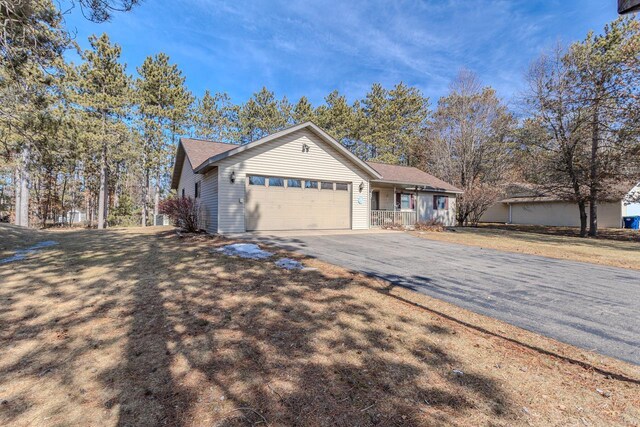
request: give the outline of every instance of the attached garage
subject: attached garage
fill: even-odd
[[[462,192],[453,186],[413,167],[363,161],[313,123],[306,122],[243,145],[181,138],[177,149],[171,187],[179,195],[195,199],[199,210],[198,225],[209,233],[241,233],[247,231],[324,230],[350,229],[361,230],[371,228],[374,217],[411,226],[418,220],[438,220],[448,224],[452,222],[456,195]]]
[[[249,175],[246,179],[246,192],[245,225],[247,231],[306,229],[351,229],[351,185],[347,183],[303,179]]]
[[[382,176],[374,168],[355,156],[313,123],[307,122],[244,145],[216,143],[182,138],[177,151],[172,186],[179,194],[195,198],[203,212],[202,217],[208,219],[202,227],[211,233],[233,233],[250,231],[354,229],[369,229],[369,182]],[[206,152],[213,154],[203,160]],[[203,186],[195,189],[199,182]]]

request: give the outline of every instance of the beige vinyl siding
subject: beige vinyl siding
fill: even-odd
[[[509,207],[507,204],[499,202],[501,203],[496,203],[489,207],[485,213],[481,216],[481,222],[486,222],[505,223],[509,222]]]
[[[183,188],[185,197],[195,198],[195,182],[201,182],[200,197],[196,200],[199,205],[199,221],[201,228],[210,233],[216,233],[218,225],[218,170],[215,168],[204,175],[194,173],[189,159],[185,156],[184,162],[178,186],[178,196],[182,195]]]
[[[201,212],[202,224],[202,228],[208,232],[213,234],[218,232],[218,168],[214,168],[203,176],[202,181],[201,196],[199,200]]]
[[[579,210],[576,204],[565,202],[541,202],[519,203],[511,203],[511,224],[576,227],[580,226]],[[624,210],[622,201],[616,202],[602,203],[598,205],[598,226],[606,228],[619,228],[622,224],[622,218]],[[483,222],[509,222],[509,206],[505,203],[500,203],[501,207],[493,205],[482,218]],[[587,215],[589,209],[587,204]],[[500,213],[505,216],[500,217]]]
[[[424,222],[431,220],[436,220],[447,226],[455,226],[456,197],[450,194],[426,192],[419,192],[418,195],[417,205],[418,209],[418,221]],[[434,209],[433,198],[436,195],[443,196],[448,198],[447,209],[439,210]]]
[[[511,205],[511,219],[514,224],[540,225],[559,226],[569,226],[576,227],[580,225],[578,205],[564,202],[538,202],[536,203],[515,203]],[[600,227],[611,228],[618,228],[621,226],[622,208],[622,202],[604,203],[598,205],[598,223]]]
[[[378,210],[394,210],[394,203],[395,205],[393,188],[374,188],[374,191],[378,191],[379,195],[379,205]]]
[[[218,163],[219,173],[219,223],[218,227],[220,232],[245,232],[245,179],[248,174],[326,181],[348,182],[352,184],[351,201],[351,223],[353,229],[365,229],[369,227],[368,214],[369,199],[368,176],[344,156],[308,129],[301,129],[223,160]],[[235,183],[230,183],[230,174],[235,171]],[[308,152],[302,152],[303,143],[310,147]],[[363,192],[359,191],[360,183],[364,183]],[[360,196],[362,203],[358,203]]]
[[[202,176],[198,174],[194,174],[192,166],[187,156],[185,156],[180,178],[178,185],[178,196],[182,196],[182,190],[185,189],[184,193],[185,197],[195,197],[195,182],[201,181]]]

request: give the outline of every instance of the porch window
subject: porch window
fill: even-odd
[[[401,209],[411,209],[411,198],[410,194],[401,194]]]
[[[434,195],[433,198],[433,202],[434,210],[444,210],[448,209],[448,197],[446,196],[438,195]]]
[[[412,195],[413,194],[405,193],[396,193],[396,208],[398,209],[405,210],[409,210],[414,209],[414,199]]]

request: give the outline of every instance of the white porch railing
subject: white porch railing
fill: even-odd
[[[370,227],[390,226],[392,225],[411,226],[417,222],[417,216],[416,211],[401,211],[379,210],[371,210],[370,221]]]

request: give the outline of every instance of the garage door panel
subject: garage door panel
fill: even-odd
[[[279,230],[312,229],[349,229],[351,224],[350,199],[350,191],[323,190],[256,186],[248,185],[246,195],[246,208],[245,221],[247,230]]]

